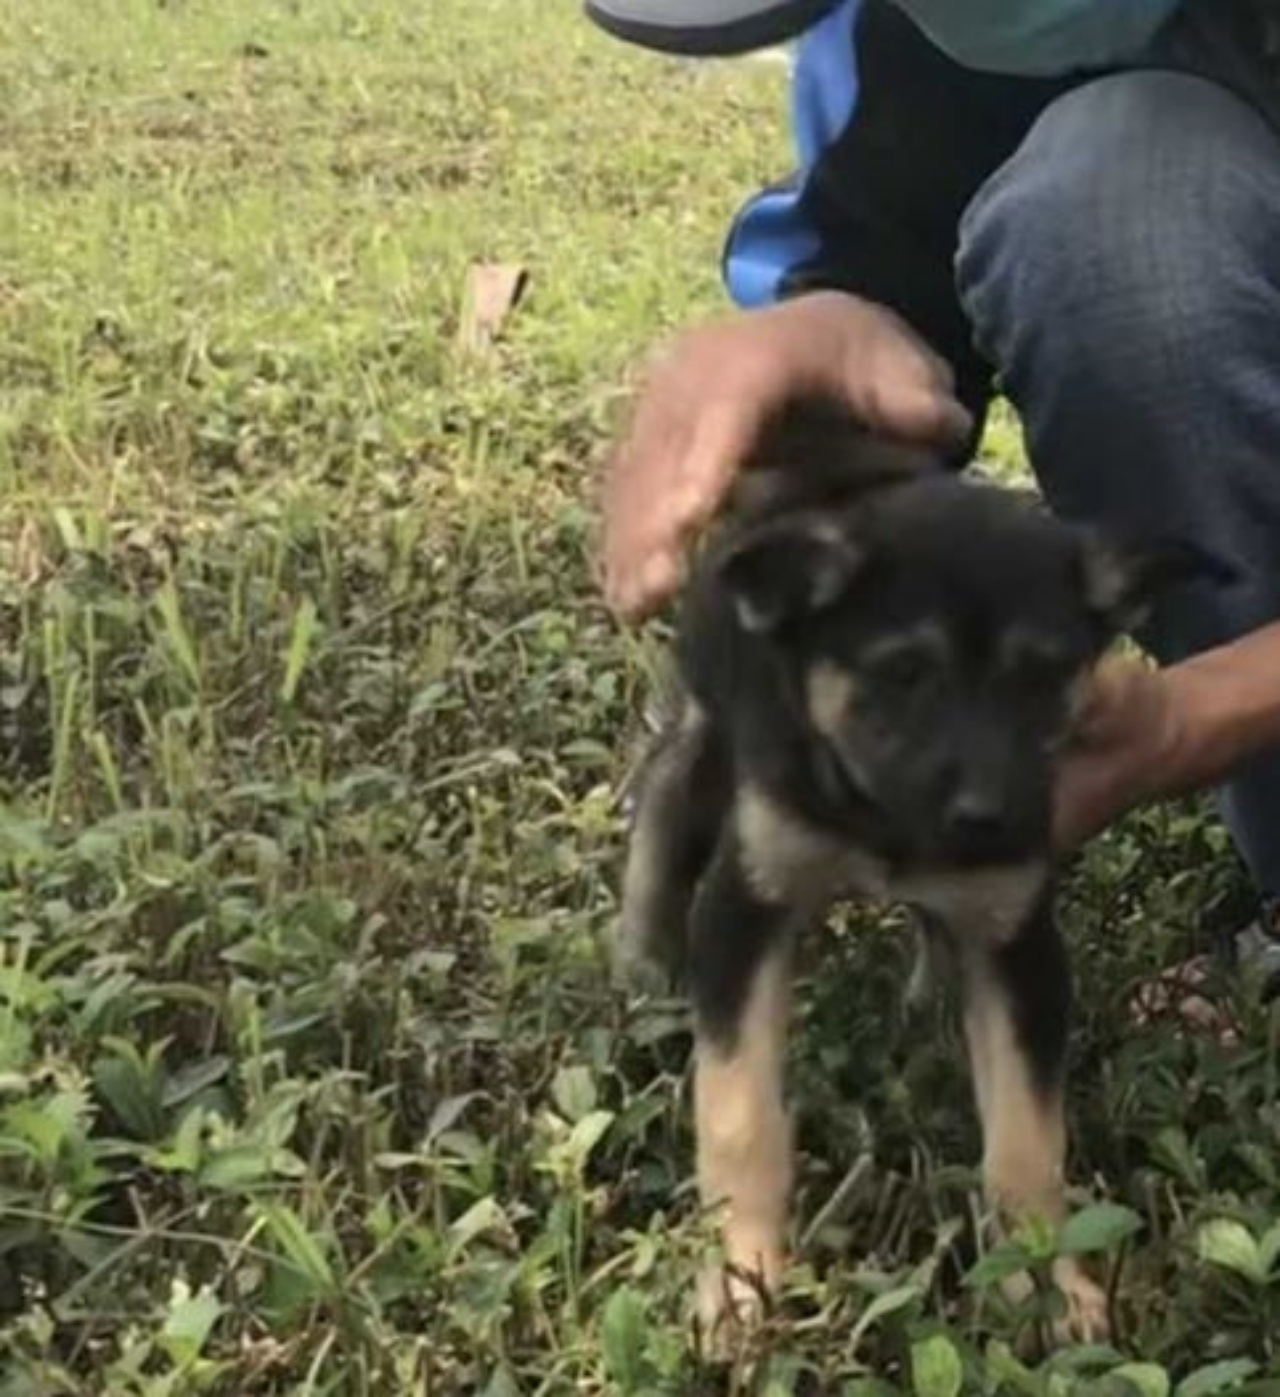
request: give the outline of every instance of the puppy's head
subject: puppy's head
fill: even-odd
[[[1083,526],[1056,519],[1011,492],[933,477],[886,491],[873,501],[839,510],[789,512],[747,531],[721,557],[718,576],[732,597],[737,623],[773,652],[805,729],[809,771],[827,809],[871,812],[913,858],[961,866],[1017,862],[1043,853],[1049,840],[1055,751],[1067,732],[1074,698],[1093,663],[1116,637],[1137,627],[1161,590],[1220,568],[1185,544],[1120,545]]]

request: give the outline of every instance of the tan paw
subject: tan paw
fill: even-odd
[[[767,1313],[770,1291],[768,1284],[759,1276],[724,1267],[716,1266],[705,1269],[698,1281],[698,1317],[704,1343],[714,1356],[730,1358],[761,1325]]]
[[[1107,1342],[1111,1334],[1106,1292],[1090,1278],[1077,1261],[1071,1258],[1060,1258],[1053,1265],[1053,1281],[1066,1304],[1066,1313],[1043,1332],[1043,1326],[1035,1326],[1023,1335],[1019,1350],[1022,1356],[1041,1356],[1047,1344],[1049,1348],[1067,1347],[1074,1344]],[[1035,1286],[1030,1274],[1022,1272],[1006,1278],[1001,1287],[1007,1299],[1016,1306],[1028,1300]]]
[[[1070,1258],[1061,1258],[1054,1263],[1053,1280],[1066,1301],[1067,1313],[1053,1325],[1054,1344],[1099,1343],[1109,1339],[1111,1330],[1106,1292],[1090,1278],[1078,1262]]]

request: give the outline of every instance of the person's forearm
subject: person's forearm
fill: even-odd
[[[1166,670],[1179,718],[1178,742],[1167,770],[1157,775],[1162,795],[1182,794],[1220,783],[1252,756],[1280,746],[1280,623],[1275,623],[1231,643],[1203,653]]]

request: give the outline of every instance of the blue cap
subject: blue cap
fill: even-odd
[[[584,0],[587,17],[617,39],[650,49],[688,57],[727,57],[782,43],[802,33],[834,9],[842,0]]]

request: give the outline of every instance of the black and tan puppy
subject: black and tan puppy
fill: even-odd
[[[748,1309],[780,1276],[792,1162],[782,1083],[791,949],[796,933],[850,893],[907,904],[954,950],[963,986],[965,1028],[984,1139],[984,1179],[993,1208],[1005,1219],[1036,1213],[1056,1221],[1063,1211],[1063,1070],[1070,1008],[1069,971],[1052,910],[1051,810],[1056,760],[1084,681],[1105,649],[1136,622],[1157,589],[1190,578],[1209,563],[1184,547],[1123,548],[1008,491],[958,480],[933,463],[869,439],[845,437],[822,471],[751,475],[736,512],[701,557],[685,593],[677,637],[678,699],[638,782],[619,936],[621,958],[657,962],[687,987],[695,1014],[695,1102],[700,1190],[705,1204],[722,1206],[726,1268],[705,1285],[705,1317]],[[1104,1297],[1078,1268],[1063,1263],[1055,1277],[1069,1304],[1068,1334],[1095,1337],[1106,1330]]]

